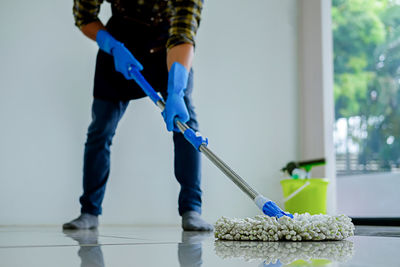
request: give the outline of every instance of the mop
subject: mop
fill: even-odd
[[[266,216],[257,216],[252,219],[230,219],[223,217],[218,220],[215,225],[215,237],[222,240],[250,240],[269,241],[290,240],[294,241],[311,240],[342,240],[354,234],[354,226],[351,222],[351,219],[344,215],[338,216],[299,214],[294,215],[285,212],[273,201],[260,194],[255,190],[223,161],[208,148],[208,139],[192,129],[186,124],[175,118],[174,123],[185,138],[189,142],[199,151],[201,152],[247,195]],[[135,81],[156,105],[163,111],[165,107],[165,103],[163,99],[152,87],[138,70],[132,66],[128,70]]]

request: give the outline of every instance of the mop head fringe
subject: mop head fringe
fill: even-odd
[[[246,241],[250,240],[259,241],[312,241],[335,240],[342,240],[354,235],[354,225],[349,217],[344,215],[333,216],[320,214],[321,215],[299,214],[295,213],[293,219],[286,216],[279,218],[262,215],[258,215],[253,218],[237,219],[233,219],[222,217],[215,223],[215,237],[221,240],[225,240]]]

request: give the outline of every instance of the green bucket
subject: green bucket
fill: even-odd
[[[281,181],[283,191],[284,199],[285,210],[291,213],[303,213],[307,212],[311,214],[326,214],[327,206],[327,189],[329,182],[327,179],[317,178],[310,179],[286,179]]]

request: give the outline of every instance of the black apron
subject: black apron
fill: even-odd
[[[117,3],[112,3],[112,16],[106,25],[108,32],[116,39],[121,42],[131,51],[134,56],[144,67],[142,73],[143,75],[156,91],[163,92],[167,91],[168,73],[166,59],[166,43],[168,38],[169,22],[160,12],[155,14],[148,10],[141,10],[135,5],[136,1],[113,1]],[[132,80],[126,80],[124,76],[115,70],[114,61],[113,57],[100,49],[97,55],[93,96],[100,99],[112,101],[124,101],[141,98],[146,96],[139,86]],[[123,2],[130,3],[125,5]],[[167,2],[163,0],[160,2]]]

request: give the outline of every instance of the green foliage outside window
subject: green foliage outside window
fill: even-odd
[[[382,171],[393,171],[400,167],[400,41],[400,1],[380,0],[332,0],[332,13],[334,48],[334,91],[336,120],[345,119],[347,124],[347,137],[353,144],[357,144],[356,163],[353,167],[350,163],[351,153],[348,149],[345,153],[337,154],[338,159],[343,158],[347,167],[343,170],[343,174],[359,172]],[[358,118],[357,130],[351,127],[351,118]]]

